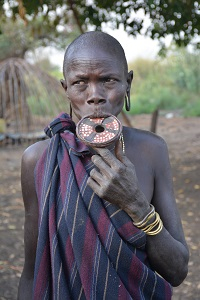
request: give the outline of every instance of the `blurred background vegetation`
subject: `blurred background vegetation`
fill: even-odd
[[[138,59],[130,64],[130,68],[134,70],[134,79],[131,97],[132,105],[131,114],[149,113],[153,112],[156,108],[163,110],[178,110],[181,115],[188,116],[200,116],[200,58],[199,51],[193,52],[189,52],[184,48],[179,48],[173,47],[165,58],[159,58],[156,60]]]

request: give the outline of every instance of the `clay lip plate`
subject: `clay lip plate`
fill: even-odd
[[[111,144],[116,140],[118,139],[122,131],[122,125],[120,121],[113,115],[108,115],[104,116],[100,116],[96,117],[92,116],[87,116],[83,118],[77,123],[76,130],[77,137],[86,144],[90,146],[99,147],[105,147]]]

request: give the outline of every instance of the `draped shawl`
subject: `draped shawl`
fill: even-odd
[[[75,134],[75,125],[67,114],[62,114],[45,129],[46,134],[51,137],[49,145],[38,162],[35,169],[35,181],[39,207],[39,229],[34,278],[33,299],[37,300],[46,299],[67,299],[72,300],[85,299],[100,300],[104,299],[115,300],[120,299],[124,300],[133,299],[171,299],[171,285],[162,278],[150,268],[145,251],[146,234],[134,226],[129,216],[117,207],[98,197],[86,183],[91,169],[94,167],[88,147],[78,140]]]

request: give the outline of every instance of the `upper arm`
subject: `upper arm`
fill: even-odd
[[[42,143],[38,142],[40,143],[35,144],[27,149],[24,153],[22,157],[21,168],[21,182],[23,199],[24,203],[25,213],[24,236],[25,257],[25,261],[23,273],[28,278],[33,278],[34,272],[35,258],[37,245],[38,231],[38,201],[35,187],[34,170],[37,162],[44,150],[46,143]]]
[[[180,217],[175,198],[173,188],[173,183],[170,163],[169,159],[168,150],[167,146],[165,142],[162,138],[158,138],[156,143],[156,147],[154,153],[154,192],[153,196],[152,203],[155,207],[157,212],[159,213],[165,227],[172,236],[177,240],[183,244],[186,245]]]

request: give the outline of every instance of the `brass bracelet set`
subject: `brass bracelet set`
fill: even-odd
[[[135,223],[137,222],[133,222],[134,225],[143,231],[148,235],[156,235],[161,231],[163,227],[163,223],[159,215],[155,210],[154,206],[151,204],[150,203],[151,210],[144,218],[142,221]]]

